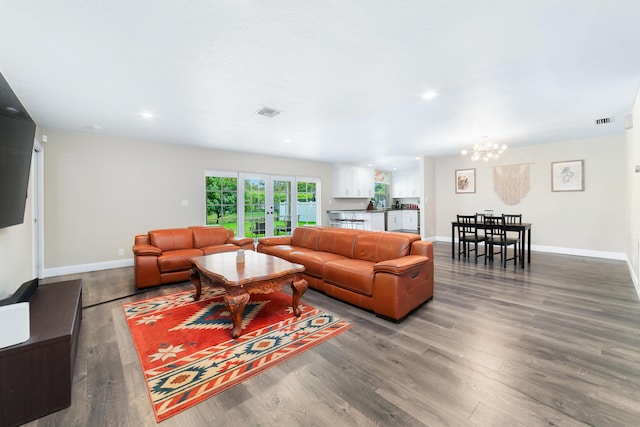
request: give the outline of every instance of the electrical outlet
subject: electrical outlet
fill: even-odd
[[[117,252],[118,252],[118,256],[124,256],[124,249],[120,248]]]

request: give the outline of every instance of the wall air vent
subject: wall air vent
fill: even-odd
[[[262,108],[256,112],[259,116],[260,115],[267,117],[272,118],[281,113],[282,112],[268,107],[264,107]]]
[[[596,119],[595,121],[595,126],[608,124],[612,122],[612,118],[610,117],[607,117],[605,118]]]

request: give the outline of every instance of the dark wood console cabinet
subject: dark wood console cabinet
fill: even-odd
[[[53,284],[40,285],[30,301],[30,339],[24,343],[0,349],[0,426],[12,426],[21,424],[70,406],[71,402],[71,391],[82,311],[81,298],[81,280],[72,280]],[[2,327],[11,327],[11,325],[2,325]]]

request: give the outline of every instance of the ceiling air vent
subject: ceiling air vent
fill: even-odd
[[[282,112],[268,107],[264,107],[256,112],[258,113],[256,114],[261,115],[267,117],[272,118],[281,113]]]
[[[597,119],[595,120],[595,124],[596,126],[601,125],[603,125],[611,123],[612,119],[611,117],[605,117],[607,118],[603,118]]]

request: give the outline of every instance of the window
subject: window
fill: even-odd
[[[385,183],[377,182],[374,185],[374,194],[373,203],[376,208],[381,207],[379,208],[389,207],[389,184]]]
[[[213,176],[205,176],[206,200],[206,225],[219,225],[233,229],[237,235],[237,187],[238,181],[237,177]]]
[[[304,180],[297,181],[297,207],[298,219],[297,224],[298,226],[309,225],[317,225],[317,211],[318,207],[316,202],[317,190],[317,185],[316,181]]]

